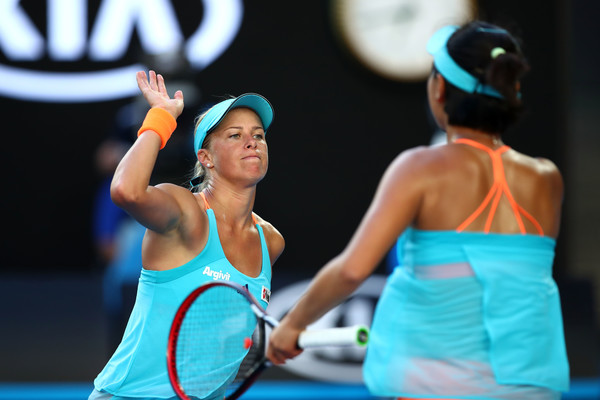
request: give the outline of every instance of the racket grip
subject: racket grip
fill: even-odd
[[[363,347],[367,344],[369,336],[369,328],[363,325],[355,325],[355,326],[303,331],[298,338],[298,347],[303,349],[311,347],[336,346],[356,346]]]

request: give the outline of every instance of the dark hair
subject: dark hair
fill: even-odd
[[[445,110],[448,116],[448,124],[464,126],[489,132],[502,133],[521,116],[523,108],[519,93],[520,80],[529,68],[528,64],[521,51],[519,43],[511,34],[495,25],[479,21],[475,21],[465,25],[454,33],[447,42],[448,51],[454,61],[476,78],[483,84],[491,86],[503,95],[502,99],[475,93],[468,93],[458,88],[446,81],[446,103]],[[505,53],[492,57],[492,50],[498,47],[504,49]]]

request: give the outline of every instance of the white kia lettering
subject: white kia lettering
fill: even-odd
[[[158,54],[173,51],[183,42],[183,37],[170,1],[166,0],[103,0],[90,39],[90,58],[103,61],[119,59],[125,54],[135,27],[136,27],[142,45],[145,51],[150,54]]]
[[[187,57],[193,66],[199,69],[203,69],[211,63],[221,54],[222,54],[232,41],[237,33],[242,22],[243,12],[242,0],[203,0],[204,15],[199,28],[189,39],[186,45],[185,49]]]
[[[183,49],[191,66],[198,70],[205,68],[224,52],[234,39],[242,23],[243,9],[243,0],[201,0],[203,8],[203,17],[196,31],[185,41],[171,1],[167,0],[102,0],[88,40],[87,0],[47,0],[47,35],[46,40],[19,4],[19,0],[1,0],[0,5],[0,49],[10,61],[32,61],[41,60],[47,54],[50,61],[73,62],[83,59],[87,54],[91,60],[102,62],[117,61],[124,56],[134,31],[138,34],[144,53],[155,55]],[[133,96],[138,93],[134,72],[147,68],[138,64],[107,70],[84,72],[46,72],[0,65],[0,95],[26,100],[64,102],[101,101]]]
[[[19,6],[19,0],[7,0],[5,1],[0,1],[0,46],[8,58],[18,61],[40,59],[44,54],[44,39],[29,18]]]
[[[48,11],[48,53],[51,59],[59,61],[72,61],[77,60],[85,55],[87,36],[87,0],[52,0],[47,2]]]

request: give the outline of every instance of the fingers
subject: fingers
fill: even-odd
[[[165,94],[168,95],[164,79],[164,77],[158,73],[157,78],[158,89],[161,94]]]
[[[157,75],[155,71],[151,70],[149,72],[149,85],[152,90],[157,91],[158,91]]]
[[[139,88],[142,92],[146,89],[148,88],[148,82],[147,77],[145,71],[138,71],[136,74],[136,78],[137,84]]]
[[[183,98],[183,92],[179,89],[171,99],[167,91],[164,77],[153,70],[149,70],[147,75],[145,71],[140,71],[136,73],[136,80],[142,94],[147,101],[150,107],[159,107],[163,108],[172,114],[176,118],[182,113],[184,105]]]
[[[274,346],[269,346],[266,353],[267,358],[274,364],[277,365],[285,364],[286,360],[295,358],[297,356],[303,351],[301,350],[294,350],[293,352],[289,352],[275,348]]]
[[[266,352],[266,356],[273,364],[278,365],[284,364],[287,358],[278,350],[273,345],[269,344],[269,345]]]
[[[274,351],[270,350],[271,351],[267,351],[266,357],[275,365],[280,365],[285,364],[286,358],[282,356],[276,355],[276,353]]]
[[[154,70],[149,70],[149,76],[147,76],[145,71],[138,71],[136,74],[136,78],[138,86],[141,90],[148,88],[161,94],[168,97],[168,94],[164,78],[161,74],[157,74]],[[183,93],[180,91],[178,91],[179,95],[176,94],[174,97],[179,99],[183,99]]]
[[[288,329],[283,321],[278,327],[274,328],[270,335],[266,355],[276,365],[284,364],[287,359],[290,359],[296,357],[303,351],[296,346],[300,330]]]

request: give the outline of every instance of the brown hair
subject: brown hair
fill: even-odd
[[[476,78],[483,84],[491,86],[503,95],[502,99],[475,93],[468,93],[446,82],[447,90],[445,110],[450,124],[470,127],[488,132],[501,133],[518,120],[522,113],[523,107],[519,92],[520,80],[529,68],[528,64],[516,39],[507,31],[495,25],[480,21],[475,21],[465,25],[454,33],[447,42],[448,51],[454,61]],[[505,51],[500,54],[492,55],[492,49],[500,48]]]

